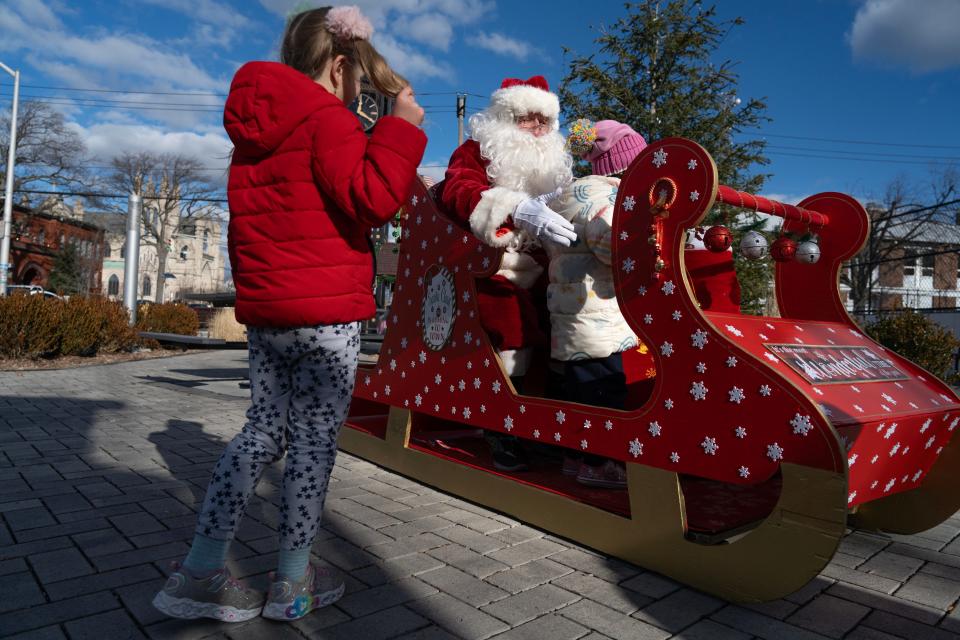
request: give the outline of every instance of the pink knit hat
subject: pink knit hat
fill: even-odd
[[[571,129],[572,133],[570,137],[571,149],[584,159],[590,161],[594,174],[607,176],[623,172],[638,154],[647,146],[645,139],[628,125],[612,120],[601,120],[594,124],[579,119]],[[589,148],[585,143],[589,143],[595,132],[595,138]]]

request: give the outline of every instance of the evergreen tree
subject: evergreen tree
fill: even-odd
[[[737,97],[736,62],[715,60],[715,54],[730,31],[744,22],[741,18],[719,21],[714,7],[705,8],[698,0],[651,0],[625,4],[625,15],[608,27],[599,28],[595,53],[582,56],[564,47],[564,54],[569,55],[568,72],[557,91],[566,121],[584,117],[593,120],[612,119],[627,123],[649,141],[670,137],[686,137],[702,145],[713,157],[717,165],[721,184],[753,193],[759,192],[767,176],[753,169],[769,162],[763,154],[765,142],[758,139],[734,140],[735,135],[769,121],[763,99]],[[768,262],[749,262],[737,256],[736,265],[743,293],[744,312],[763,313],[762,302],[769,299],[770,271]],[[737,242],[742,233],[761,224],[755,216],[718,206],[707,220],[715,222],[725,212]],[[581,164],[578,171],[586,173],[590,167]]]
[[[48,283],[47,288],[58,293],[69,295],[84,293],[83,278],[79,254],[74,243],[68,242],[56,256]]]

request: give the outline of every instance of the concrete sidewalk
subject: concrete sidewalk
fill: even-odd
[[[614,560],[429,488],[343,453],[338,457],[316,554],[347,574],[348,593],[340,602],[289,626],[260,619],[234,625],[166,619],[149,606],[171,559],[181,559],[192,536],[196,509],[214,461],[242,423],[245,406],[245,351],[225,351],[70,370],[0,373],[0,636],[44,639],[181,638],[406,638],[655,639],[668,638],[709,639],[772,638],[941,639],[960,637],[960,517],[921,535],[906,537],[851,533],[825,572],[788,598],[754,607],[732,605],[683,586],[657,574]],[[262,589],[275,563],[278,467],[266,474],[231,551],[231,569]]]

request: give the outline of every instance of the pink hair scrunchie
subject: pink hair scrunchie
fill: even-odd
[[[369,40],[373,33],[373,26],[356,5],[332,7],[327,13],[326,22],[327,29],[337,37],[344,40],[357,39]]]

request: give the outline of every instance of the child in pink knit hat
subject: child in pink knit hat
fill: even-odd
[[[551,320],[551,367],[554,383],[551,395],[590,405],[622,409],[626,403],[627,391],[622,352],[640,347],[638,339],[621,314],[615,293],[611,263],[611,239],[613,211],[620,180],[616,175],[622,173],[646,146],[644,138],[627,125],[609,119],[594,123],[578,119],[571,127],[568,145],[573,153],[591,162],[594,174],[575,180],[550,205],[561,217],[573,223],[579,242],[572,247],[544,246],[550,258],[547,304]],[[578,482],[596,487],[622,488],[626,486],[625,467],[616,461],[587,455],[581,461],[571,457],[565,460],[564,473],[576,474]]]

